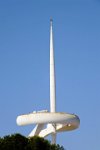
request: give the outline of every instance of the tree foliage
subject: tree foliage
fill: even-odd
[[[52,143],[51,145],[49,141],[44,139],[45,138],[41,138],[37,136],[35,136],[31,138],[27,138],[19,134],[12,134],[14,135],[9,135],[2,138],[0,138],[0,150],[64,150],[64,148],[62,146],[54,144],[52,146]]]
[[[0,140],[0,150],[25,150],[26,146],[27,146],[28,140],[27,138],[19,134],[13,134],[15,135],[10,135],[6,136],[1,139]]]

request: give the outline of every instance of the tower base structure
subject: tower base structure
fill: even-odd
[[[36,126],[29,135],[29,137],[33,137],[33,136],[37,135],[41,137],[45,137],[44,138],[51,134],[52,135],[53,135],[59,132],[70,131],[78,128],[80,123],[80,120],[78,116],[73,114],[66,113],[60,112],[50,113],[52,112],[35,112],[27,114],[19,116],[18,116],[16,121],[19,126],[23,126],[32,124],[36,124]],[[45,127],[44,129],[45,125],[47,125],[46,129]]]

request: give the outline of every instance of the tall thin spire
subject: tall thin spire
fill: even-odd
[[[53,21],[54,20],[50,19],[50,110],[51,112],[55,112],[56,110],[56,88],[55,83],[56,85],[55,80],[55,71],[54,56],[54,52],[53,37],[53,31],[52,27]]]

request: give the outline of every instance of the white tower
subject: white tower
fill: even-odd
[[[55,73],[55,65],[54,56],[54,52],[53,37],[53,32],[52,25],[53,21],[54,20],[50,19],[50,112],[53,113],[51,112],[56,112],[56,88]],[[53,124],[51,125],[54,131],[55,132],[51,134],[52,138],[52,144],[55,143],[56,143],[56,124]]]
[[[50,23],[50,112],[49,112],[46,110],[39,111],[37,112],[35,111],[31,113],[23,115],[18,116],[16,120],[17,124],[20,126],[28,125],[32,124],[36,124],[35,128],[33,129],[29,135],[29,137],[33,137],[33,136],[37,135],[44,138],[51,134],[52,137],[52,144],[56,143],[56,136],[57,132],[62,132],[74,130],[74,129],[78,128],[80,124],[80,120],[78,116],[74,114],[72,114],[61,112],[56,112],[56,97],[55,74],[54,54],[53,37],[53,33],[52,24],[53,22],[51,18]],[[46,124],[47,126],[48,127],[44,128]]]
[[[55,80],[55,67],[54,56],[54,52],[53,39],[53,35],[52,22],[53,22],[51,18],[50,23],[50,111],[52,112],[56,112],[56,88],[55,83],[56,85]]]

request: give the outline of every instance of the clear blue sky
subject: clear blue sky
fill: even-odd
[[[24,135],[28,135],[31,130],[32,130],[33,126],[19,127],[16,124],[16,117],[20,114],[31,112],[37,110],[49,109],[49,38],[50,18],[52,15],[53,21],[55,55],[56,69],[57,111],[67,112],[76,114],[80,117],[81,123],[80,128],[74,131],[58,134],[57,143],[62,145],[68,150],[96,150],[100,149],[100,78],[100,0],[1,0],[0,3],[0,136],[18,132]]]

